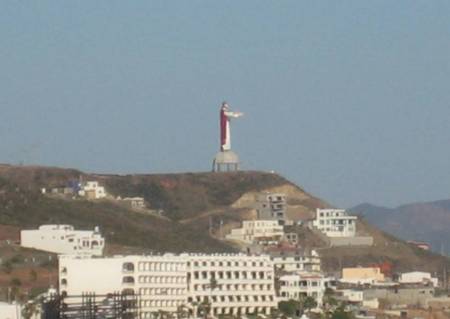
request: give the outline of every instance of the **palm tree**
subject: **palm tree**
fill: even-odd
[[[316,301],[313,297],[309,296],[304,296],[301,301],[302,306],[302,310],[306,310],[308,312],[312,309],[317,307],[317,305],[318,305]]]
[[[183,318],[188,318],[189,316],[189,314],[186,306],[185,305],[181,305],[177,307],[177,317],[178,319]]]
[[[338,302],[334,297],[334,290],[330,288],[326,288],[325,293],[324,291],[323,303],[326,317],[329,317],[330,313],[337,307],[338,303]]]

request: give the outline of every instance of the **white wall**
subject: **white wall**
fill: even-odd
[[[251,256],[240,254],[208,255],[204,254],[194,255],[185,254],[179,255],[166,254],[161,256],[133,256],[106,258],[87,258],[71,256],[60,256],[59,262],[60,286],[60,292],[64,291],[69,295],[78,295],[84,292],[90,292],[98,294],[106,294],[131,289],[140,294],[140,298],[143,312],[148,314],[160,310],[175,312],[178,306],[188,306],[193,307],[194,302],[201,302],[206,298],[213,298],[212,309],[217,313],[237,313],[238,309],[245,311],[252,309],[267,312],[276,305],[274,269],[273,264],[268,256]],[[123,263],[131,263],[135,266],[133,271],[127,271],[123,269]],[[216,278],[218,286],[213,290],[209,289],[211,278]],[[123,283],[124,276],[130,276],[134,278],[134,284]]]
[[[436,278],[432,278],[431,274],[427,272],[422,272],[416,271],[418,272],[413,272],[403,273],[400,275],[399,282],[402,283],[419,283],[428,282],[432,283],[434,287],[438,287],[438,279]]]
[[[79,257],[81,258],[74,258],[70,256],[65,256],[63,255],[59,257],[60,292],[66,291],[70,295],[79,295],[85,292],[90,292],[98,294],[105,294],[109,293],[120,292],[122,287],[122,265],[125,259],[106,258],[100,258],[96,259]],[[67,282],[66,286],[61,284],[61,283],[64,278]]]
[[[0,302],[0,319],[20,319],[22,318],[21,314],[21,310],[22,310],[21,306],[16,304],[9,304]]]
[[[102,255],[104,246],[104,239],[100,234],[93,231],[75,231],[71,225],[43,225],[37,230],[21,230],[21,247],[31,248],[62,254],[85,254],[98,256]],[[97,246],[93,244],[97,242]]]
[[[315,299],[319,307],[322,303],[324,294],[327,284],[329,280],[321,275],[316,273],[303,272],[303,273],[285,275],[280,277],[279,282],[280,287],[279,290],[279,300],[284,300],[286,301],[290,299],[298,300],[301,294],[305,294]]]

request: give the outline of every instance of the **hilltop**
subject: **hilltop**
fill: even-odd
[[[0,165],[0,224],[15,226],[21,228],[33,228],[45,223],[68,223],[78,228],[91,229],[99,225],[108,242],[107,253],[114,253],[162,251],[177,252],[189,251],[196,252],[229,252],[238,250],[230,243],[222,239],[229,229],[238,225],[241,220],[255,218],[254,194],[263,191],[282,192],[288,195],[288,217],[294,220],[307,220],[313,218],[316,207],[332,207],[328,203],[312,195],[283,177],[272,173],[251,171],[228,173],[204,173],[125,175],[87,174],[77,170],[45,167],[23,167]],[[359,232],[375,237],[375,246],[371,248],[327,248],[318,235],[303,227],[296,227],[302,246],[318,248],[324,258],[325,269],[334,270],[340,266],[354,266],[389,261],[399,270],[418,269],[439,271],[447,260],[439,256],[418,249],[379,230],[362,220],[358,225]],[[112,199],[89,201],[82,199],[72,200],[41,194],[40,189],[65,186],[70,180],[98,180],[112,196],[142,196],[150,205],[151,209],[162,214],[145,214],[125,208]]]

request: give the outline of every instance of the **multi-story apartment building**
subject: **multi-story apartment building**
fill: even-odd
[[[302,295],[312,297],[316,300],[318,306],[322,305],[323,299],[324,294],[327,287],[331,287],[332,280],[323,276],[324,275],[317,273],[301,272],[299,273],[287,274],[280,277],[279,280],[279,300],[286,300],[286,301],[291,299],[298,300]]]
[[[232,229],[231,233],[225,237],[230,240],[234,240],[249,244],[254,243],[259,244],[276,243],[284,237],[284,233],[283,226],[279,225],[277,220],[247,220],[243,221],[242,228]]]
[[[105,244],[104,239],[101,235],[97,226],[94,231],[76,230],[70,225],[42,225],[36,230],[21,230],[21,246],[24,247],[31,248],[62,254],[88,255],[101,256],[103,252],[104,244]]]
[[[357,217],[348,215],[347,211],[340,209],[317,209],[316,214],[316,218],[313,222],[313,226],[324,233],[327,237],[354,237],[356,233],[356,223]]]
[[[284,223],[286,216],[286,195],[279,193],[263,193],[257,195],[256,202],[257,218],[261,220],[276,220]]]
[[[85,292],[92,292],[98,294],[105,294],[116,292],[139,293],[143,318],[150,318],[159,311],[174,312],[184,309],[197,316],[202,311],[207,311],[213,315],[227,314],[268,313],[277,303],[274,284],[274,268],[269,256],[251,256],[239,254],[227,254],[199,255],[184,254],[178,255],[166,254],[158,256],[133,256],[105,258],[87,258],[68,256],[60,256],[59,265],[60,283],[60,292],[70,295],[79,295]]]
[[[194,302],[198,304],[202,302],[211,302],[212,315],[229,314],[236,315],[250,313],[270,313],[270,309],[276,306],[277,303],[275,295],[274,279],[274,268],[269,256],[229,255],[212,254],[214,255],[187,255],[187,259],[189,291],[188,303]]]
[[[321,272],[321,260],[319,254],[314,250],[310,251],[297,251],[290,253],[272,253],[271,258],[274,264],[275,270],[280,270],[286,272],[299,272],[297,271],[306,272]]]

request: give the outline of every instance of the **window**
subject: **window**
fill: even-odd
[[[134,264],[130,262],[125,262],[127,263],[123,263],[122,270],[125,272],[134,272],[135,266],[134,268]]]
[[[134,281],[134,277],[130,276],[124,276],[122,280],[122,283],[133,284],[134,284],[135,280]]]

